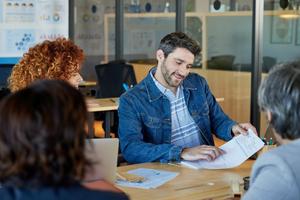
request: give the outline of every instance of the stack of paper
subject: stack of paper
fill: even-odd
[[[237,166],[241,164],[245,161],[264,146],[264,144],[261,140],[257,135],[255,135],[253,131],[249,129],[248,134],[247,136],[241,134],[235,137],[231,140],[220,147],[220,149],[224,150],[226,153],[220,156],[216,159],[212,161],[199,160],[197,161],[181,161],[181,164],[195,169],[202,169],[200,168],[209,169],[219,169],[232,168]]]
[[[131,170],[126,173],[131,174],[132,174],[146,178],[145,179],[145,180],[141,182],[132,182],[121,180],[117,180],[116,183],[118,185],[128,187],[132,187],[146,189],[152,189],[156,188],[165,183],[168,181],[169,181],[176,177],[179,173],[166,171],[162,170],[158,170],[145,168],[140,168],[132,170]]]

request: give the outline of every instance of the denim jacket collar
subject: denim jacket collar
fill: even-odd
[[[150,73],[151,73],[156,70],[156,67],[153,67],[149,72],[147,76],[144,81],[145,81],[144,83],[146,88],[149,101],[150,102],[151,102],[155,101],[164,96],[161,92],[157,87],[153,81]],[[186,79],[184,79],[182,84],[183,84],[184,93],[189,96],[190,91],[188,90],[197,90],[197,87],[190,81]]]

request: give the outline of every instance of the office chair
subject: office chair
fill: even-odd
[[[264,73],[268,73],[271,68],[275,65],[277,61],[276,58],[268,56],[264,56],[263,59],[263,63],[262,70]]]
[[[129,87],[134,85],[137,83],[134,71],[133,66],[125,63],[125,61],[114,61],[106,64],[95,65],[95,69],[97,77],[96,98],[104,98],[119,97],[125,92],[125,88],[123,86],[124,83],[128,85]],[[118,114],[116,110],[113,114],[111,121],[114,124],[111,124],[111,131],[117,135],[118,129]],[[103,113],[96,113],[95,119],[100,120],[104,120]],[[106,128],[102,126],[105,129]]]
[[[133,66],[125,63],[122,59],[121,61],[115,61],[105,64],[95,65],[95,69],[97,77],[97,81],[96,98],[102,98],[119,97],[125,92],[125,88],[123,86],[124,83],[129,86],[133,86],[137,83],[134,71]],[[113,123],[111,127],[111,131],[115,133],[116,137],[118,137],[118,114],[116,110],[113,114],[111,121]],[[118,165],[125,162],[120,150],[119,148]],[[105,118],[100,112],[95,115],[95,119],[102,120]],[[102,128],[105,130],[105,127]]]
[[[11,73],[12,69],[14,65],[15,64],[0,64],[0,88],[7,88],[8,85],[7,80]]]
[[[208,69],[228,70],[233,70],[233,65],[235,57],[234,55],[220,55],[218,56],[213,56],[212,55],[211,60],[206,61],[209,63],[207,63]]]
[[[126,92],[123,86],[124,83],[128,85],[129,87],[134,85],[137,83],[134,71],[133,66],[128,64],[123,61],[113,61],[115,62],[110,62],[106,64],[104,64],[96,65],[95,68],[97,77],[97,81],[96,98],[101,98],[120,97],[122,93]]]
[[[0,100],[2,99],[10,93],[10,90],[8,88],[8,84],[7,80],[11,73],[12,69],[14,65],[15,64],[0,64]]]

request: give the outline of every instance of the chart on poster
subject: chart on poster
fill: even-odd
[[[1,0],[0,5],[0,58],[20,57],[32,46],[44,40],[52,40],[59,37],[68,37],[69,27],[69,22],[68,18],[69,12],[69,0]]]

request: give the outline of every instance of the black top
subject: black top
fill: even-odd
[[[18,188],[6,187],[0,188],[0,199],[3,200],[69,200],[67,199],[74,200],[128,200],[129,198],[123,193],[117,193],[108,191],[94,190],[89,189],[84,187],[80,185],[74,185],[76,186],[52,188],[54,187],[46,187],[35,189],[22,188]]]
[[[10,90],[6,88],[0,88],[0,101],[6,96],[10,94]]]

